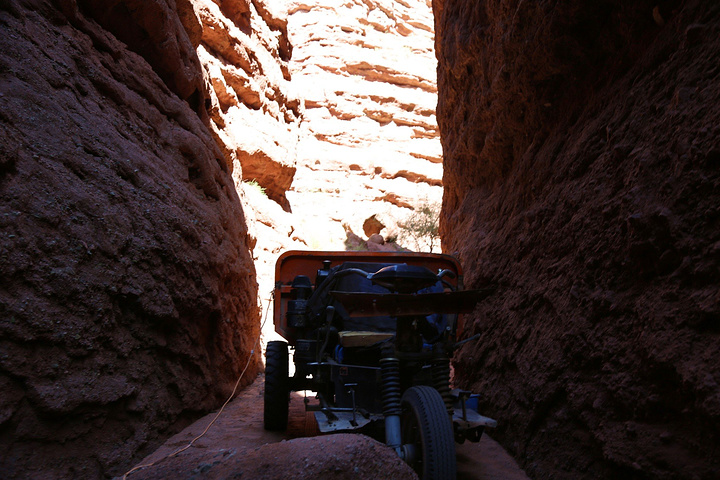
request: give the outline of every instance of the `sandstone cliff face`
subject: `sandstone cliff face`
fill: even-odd
[[[342,249],[347,227],[362,235],[364,221],[376,213],[388,227],[405,216],[420,200],[441,201],[442,158],[435,115],[436,91],[432,14],[428,1],[355,0],[348,2],[314,0],[288,1],[288,33],[294,47],[291,63],[292,82],[304,98],[305,109],[298,147],[298,170],[288,197],[299,220],[298,230],[303,232],[309,246],[329,245]]]
[[[274,281],[274,264],[278,255],[288,248],[308,248],[295,231],[295,223],[286,194],[295,177],[299,127],[303,113],[303,103],[291,80],[289,63],[292,51],[287,29],[287,10],[283,2],[264,0],[191,0],[186,30],[195,31],[197,53],[209,84],[209,124],[214,137],[223,152],[242,203],[248,226],[253,257],[257,270],[262,305],[267,306]],[[272,333],[273,327],[271,323],[266,326],[266,333]]]
[[[466,325],[466,335],[481,334],[480,340],[462,347],[456,358],[457,383],[483,392],[482,408],[501,422],[497,434],[533,478],[715,478],[720,470],[716,448],[720,429],[719,305],[720,239],[720,91],[718,84],[720,49],[720,6],[707,2],[632,2],[592,1],[552,2],[435,0],[439,98],[438,113],[445,163],[442,231],[446,251],[459,251],[469,286],[496,285],[496,293],[478,307]]]
[[[191,40],[201,38],[197,32],[188,36],[181,22],[192,25],[187,3],[160,0],[100,2],[2,1],[0,13],[0,275],[0,461],[3,478],[92,478],[123,473],[123,468],[203,412],[215,407],[227,396],[249,356],[258,329],[255,270],[248,249],[243,213],[226,160],[203,121],[209,90]],[[245,379],[252,381],[260,365],[256,354]]]
[[[298,140],[298,127],[301,116],[301,101],[291,89],[288,62],[292,53],[287,32],[287,15],[282,4],[268,0],[192,0],[193,13],[199,25],[197,52],[211,84],[210,108],[211,128],[224,153],[237,184],[242,180],[254,181],[264,188],[268,197],[288,209],[285,193],[291,185],[295,171],[295,153]]]

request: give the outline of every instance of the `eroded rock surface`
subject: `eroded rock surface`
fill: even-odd
[[[240,1],[222,0],[191,0],[192,10],[200,25],[200,31],[197,52],[210,83],[210,125],[238,184],[242,180],[253,181],[263,187],[267,196],[287,209],[288,205],[285,193],[292,183],[295,170],[298,128],[302,113],[302,101],[292,89],[288,64],[292,51],[287,32],[287,14],[283,4],[267,0]]]
[[[446,251],[459,251],[469,287],[497,285],[496,293],[479,306],[466,325],[466,335],[482,335],[457,353],[455,369],[459,385],[482,392],[482,410],[499,420],[498,436],[533,478],[715,478],[720,470],[716,448],[720,431],[719,344],[720,200],[720,95],[717,60],[720,56],[720,6],[707,2],[551,2],[435,0],[439,97],[438,114],[445,160],[445,194],[441,227]]]
[[[305,109],[298,148],[298,170],[288,197],[309,245],[326,244],[342,249],[346,228],[361,234],[364,221],[375,214],[388,226],[385,235],[422,199],[439,202],[441,197],[442,160],[438,129],[435,118],[436,90],[432,12],[426,0],[395,1],[375,0],[342,2],[318,0],[288,1],[288,33],[294,48],[290,66],[295,89],[303,94]]]
[[[0,4],[0,392],[0,464],[3,478],[94,478],[123,473],[123,469],[187,423],[225,400],[249,356],[258,328],[255,271],[248,249],[243,212],[225,159],[203,122],[206,90],[200,65],[172,1],[79,2],[67,1],[5,1]],[[257,349],[247,375],[252,380],[260,365]]]

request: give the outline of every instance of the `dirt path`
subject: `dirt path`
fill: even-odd
[[[165,478],[187,479],[242,478],[312,479],[325,478],[371,479],[378,478],[408,479],[416,478],[411,470],[382,444],[362,435],[345,434],[300,438],[295,437],[316,432],[309,415],[305,415],[302,398],[296,394],[292,396],[289,428],[287,433],[266,432],[263,427],[263,396],[264,376],[259,376],[257,380],[230,402],[216,422],[201,439],[197,440],[192,447],[169,459],[164,459],[167,455],[185,446],[205,429],[216,415],[210,413],[171,438],[155,452],[143,460],[140,464],[157,463],[137,471],[127,477],[132,480]],[[457,445],[458,479],[506,480],[528,480],[526,476],[511,457],[495,442],[484,434],[479,444],[468,443]]]
[[[461,446],[456,444],[457,480],[528,480],[528,478],[515,461],[501,446],[485,433],[478,444],[467,442]]]

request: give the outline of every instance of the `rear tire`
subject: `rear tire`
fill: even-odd
[[[455,446],[453,428],[443,399],[436,389],[426,386],[417,386],[407,389],[402,398],[402,415],[401,419],[402,431],[402,443],[413,445],[416,453],[409,463],[422,480],[454,480],[456,476],[456,467]]]
[[[281,341],[272,341],[267,344],[266,355],[264,400],[264,429],[275,431],[283,431],[287,429],[289,404],[289,368],[288,343]]]

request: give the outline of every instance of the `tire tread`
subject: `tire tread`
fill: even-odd
[[[266,355],[264,405],[264,429],[274,431],[283,431],[287,429],[288,420],[289,402],[288,343],[280,341],[272,341],[267,344]]]
[[[436,480],[455,479],[456,473],[455,442],[451,423],[443,399],[436,389],[426,386],[416,386],[408,389],[403,396],[403,403],[407,403],[415,413],[421,437],[423,453],[423,470],[421,478],[425,480]]]

